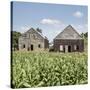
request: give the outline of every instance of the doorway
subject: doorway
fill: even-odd
[[[33,51],[33,45],[31,43],[31,51]]]
[[[68,52],[71,52],[71,46],[68,46]]]
[[[28,46],[28,51],[30,51],[30,48]]]

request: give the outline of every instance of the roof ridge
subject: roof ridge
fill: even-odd
[[[81,37],[79,33],[71,26],[72,29]]]
[[[60,35],[66,30],[67,30],[68,27],[72,28],[73,31],[81,38],[80,34],[71,26],[73,25],[69,25],[63,29],[54,39],[55,39]]]
[[[40,33],[36,30],[33,28],[28,29],[26,32],[25,31],[22,35],[27,33],[28,31],[33,30],[36,32],[45,39],[45,36],[44,35]]]

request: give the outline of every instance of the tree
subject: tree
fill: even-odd
[[[36,30],[41,33],[42,33],[42,30],[38,28]]]
[[[21,35],[21,33],[20,32],[12,31],[11,32],[12,43],[12,47],[14,50],[18,50],[18,40]]]
[[[88,32],[84,33],[81,33],[81,37],[85,39],[89,38],[88,37]]]
[[[87,32],[84,34],[85,38],[89,37],[88,36],[88,32]]]
[[[81,33],[81,37],[84,38],[84,33]]]

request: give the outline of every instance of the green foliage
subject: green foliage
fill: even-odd
[[[58,53],[50,52],[52,53],[46,52],[15,52],[13,53],[12,66],[12,82],[13,88],[34,87],[56,86],[63,85],[70,85],[83,84],[87,84],[88,80],[87,65],[87,53],[77,53],[79,52],[73,53]]]
[[[12,47],[15,51],[16,48],[17,51],[18,47],[18,42],[19,36],[22,34],[19,32],[13,31],[11,32],[12,36]]]
[[[82,33],[81,36],[82,38],[87,39],[88,37],[88,32],[84,33]]]
[[[39,28],[36,29],[36,30],[41,33],[42,33],[42,30]]]
[[[84,33],[82,33],[81,36],[84,40],[84,49],[86,53],[88,50],[88,32]]]

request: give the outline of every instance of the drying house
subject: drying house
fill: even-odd
[[[83,52],[84,50],[84,41],[76,30],[70,25],[68,26],[60,33],[55,37],[53,41],[54,43],[54,51],[67,52],[77,52],[75,51],[79,52]]]
[[[44,50],[48,48],[49,48],[49,42],[47,38],[42,35],[43,34],[38,31],[32,28],[30,29],[26,32],[22,34],[19,38],[19,50],[24,50],[31,51],[40,50]]]

